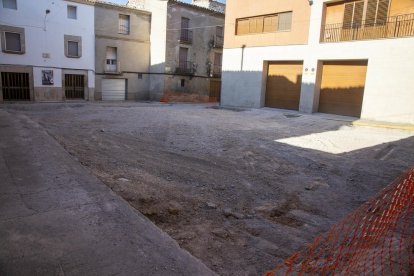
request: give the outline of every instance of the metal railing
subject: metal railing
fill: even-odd
[[[339,42],[346,41],[365,40],[387,38],[392,38],[414,36],[414,14],[408,14],[385,18],[384,20],[378,20],[375,22],[372,20],[366,20],[349,24],[344,24],[344,23],[324,25],[322,27],[322,35],[321,42]]]
[[[193,32],[191,30],[185,29],[181,29],[180,38],[180,42],[184,43],[191,44],[193,40]]]
[[[191,75],[195,73],[195,67],[193,62],[189,61],[180,61],[177,67],[176,68],[175,73],[179,74],[190,75]]]
[[[106,59],[104,62],[104,72],[107,73],[117,74],[121,73],[121,63],[118,61],[111,59]]]
[[[1,72],[1,79],[3,94],[3,101],[26,101],[30,100],[30,86],[29,81],[30,83],[29,73]]]
[[[218,78],[221,77],[222,71],[222,65],[214,65],[212,66],[213,68],[211,76],[212,74],[212,77]]]
[[[214,39],[214,47],[219,48],[223,48],[224,42],[224,38],[225,37],[221,36],[216,35]]]

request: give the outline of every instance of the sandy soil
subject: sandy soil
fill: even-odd
[[[302,248],[318,234],[326,230],[346,214],[364,202],[414,163],[414,132],[351,126],[350,122],[339,116],[317,115],[305,115],[294,112],[265,109],[257,110],[225,110],[206,105],[182,105],[150,103],[126,103],[104,104],[74,103],[64,104],[3,105],[3,109],[24,114],[36,121],[72,155],[111,188],[175,239],[183,247],[220,275],[260,275],[296,251]]]

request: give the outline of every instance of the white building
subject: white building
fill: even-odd
[[[1,40],[0,65],[1,82],[0,93],[0,102],[7,101],[27,100],[34,101],[58,101],[74,99],[93,99],[95,83],[95,76],[94,72],[95,62],[94,6],[92,2],[85,0],[75,0],[71,1],[59,0],[0,0],[0,18]]]
[[[380,0],[342,1],[318,0],[314,1],[302,0],[243,0],[243,5],[237,0],[227,0],[224,53],[223,59],[222,90],[221,105],[226,106],[251,107],[271,107],[297,110],[308,113],[318,112],[339,114],[357,117],[363,119],[408,124],[414,124],[414,2],[410,0]]]

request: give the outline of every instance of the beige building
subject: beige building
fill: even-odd
[[[150,100],[179,101],[217,101],[220,96],[220,87],[222,52],[224,37],[224,4],[209,0],[196,0],[191,4],[171,0],[167,1],[153,0],[130,0],[128,6],[144,9],[152,12],[151,41]]]
[[[151,15],[149,12],[131,8],[121,5],[110,4],[98,2],[95,5],[95,61],[96,79],[95,100],[146,100],[149,96],[149,75],[148,75],[150,63],[150,27]]]
[[[414,52],[414,0],[353,0],[339,1],[323,0],[319,1],[303,0],[227,0],[221,105],[226,106],[251,107],[259,108],[264,107],[297,110],[308,113],[319,112],[350,116],[363,119],[408,124],[414,124],[414,80],[412,76]]]

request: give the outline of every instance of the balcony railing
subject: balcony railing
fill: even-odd
[[[176,68],[175,73],[179,74],[188,75],[193,75],[195,72],[195,67],[193,62],[189,61],[180,61],[177,67]]]
[[[180,37],[180,41],[181,43],[192,44],[193,38],[193,32],[191,30],[185,29],[181,29]]]
[[[385,20],[378,22],[374,22],[371,20],[366,20],[361,22],[350,24],[343,24],[345,23],[324,25],[322,28],[322,35],[321,42],[338,42],[347,41],[364,40],[388,38],[392,38],[414,36],[414,14],[408,14],[406,15],[401,15],[393,17],[389,17]]]
[[[104,65],[104,69],[105,73],[116,74],[120,74],[121,72],[121,65],[119,61],[112,59],[106,59]]]
[[[224,42],[224,38],[225,37],[221,36],[216,35],[214,39],[214,47],[217,48],[223,48]]]
[[[213,68],[211,76],[215,78],[220,78],[221,76],[222,70],[222,66],[220,65],[213,65],[212,68],[213,66],[212,70]]]

